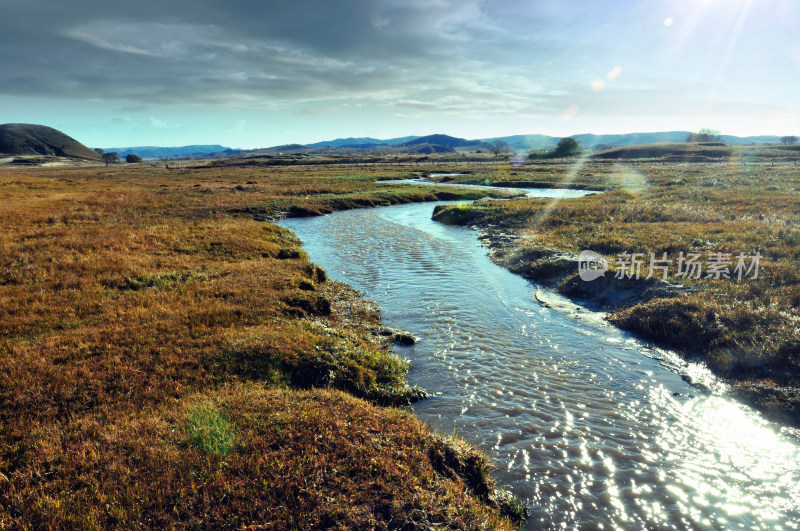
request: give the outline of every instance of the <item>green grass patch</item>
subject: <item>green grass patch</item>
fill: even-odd
[[[229,453],[235,444],[235,433],[234,426],[213,402],[202,402],[189,408],[186,414],[183,428],[191,445],[202,450],[209,455],[225,455]]]

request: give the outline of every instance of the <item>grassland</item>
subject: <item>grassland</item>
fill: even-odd
[[[586,158],[479,170],[451,179],[455,182],[488,182],[510,186],[577,187],[608,191],[576,199],[485,202],[439,209],[436,216],[446,222],[469,225],[485,230],[497,261],[517,272],[552,285],[565,294],[591,299],[587,284],[577,279],[577,263],[563,258],[586,248],[603,254],[612,266],[607,276],[613,276],[619,253],[643,253],[646,258],[640,283],[647,274],[650,252],[662,257],[664,252],[676,262],[680,252],[732,254],[731,278],[676,278],[680,286],[664,284],[646,297],[614,301],[606,307],[611,322],[648,339],[682,352],[687,358],[703,360],[717,374],[730,381],[733,393],[777,418],[800,425],[800,210],[800,172],[797,166],[797,152],[785,148],[729,148],[726,157],[712,163],[679,163],[667,161],[663,153],[649,153],[660,158],[630,160]],[[761,253],[759,278],[751,274],[739,280],[733,272],[739,252],[749,256]]]
[[[308,261],[292,234],[263,220],[285,215],[304,215],[372,205],[483,195],[408,186],[372,185],[373,180],[407,175],[403,168],[276,168],[224,166],[171,170],[144,166],[81,168],[0,168],[0,528],[215,527],[311,528],[425,528],[440,525],[458,529],[506,529],[513,525],[499,513],[510,505],[495,495],[485,456],[462,441],[435,434],[410,414],[396,407],[420,396],[403,382],[408,363],[390,354],[376,310],[347,287],[327,280],[324,271]]]

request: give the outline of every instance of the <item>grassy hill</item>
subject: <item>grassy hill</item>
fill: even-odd
[[[395,145],[400,144],[414,140],[418,138],[417,136],[402,137],[382,140],[370,137],[355,137],[341,138],[329,141],[325,141],[307,144],[306,145],[310,147],[346,147],[344,148],[366,145],[380,146],[385,145]]]
[[[69,136],[53,128],[41,125],[13,123],[0,125],[0,154],[13,155],[41,155],[93,160],[100,160],[100,155]]]
[[[682,162],[699,162],[727,157],[734,151],[729,147],[720,142],[694,143],[661,142],[657,143],[620,147],[596,152],[591,156],[602,159],[634,159],[665,158],[669,161]]]
[[[435,134],[417,138],[417,139],[397,145],[398,147],[409,148],[413,150],[419,146],[427,145],[428,146],[441,146],[433,151],[422,151],[425,152],[436,152],[449,151],[445,148],[451,148],[452,150],[467,151],[471,151],[479,149],[488,149],[488,145],[480,140],[469,140],[442,134]]]

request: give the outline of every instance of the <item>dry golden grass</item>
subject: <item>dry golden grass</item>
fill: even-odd
[[[374,187],[377,170],[228,168],[166,169],[112,168],[0,169],[0,527],[224,527],[307,528],[312,526],[379,528],[411,522],[446,523],[456,528],[505,528],[509,524],[459,477],[437,466],[440,440],[412,416],[374,403],[401,403],[408,395],[403,379],[407,366],[367,331],[377,323],[377,314],[351,295],[347,303],[362,310],[340,313],[335,298],[343,292],[306,258],[291,233],[253,218],[273,216],[294,206],[324,210],[402,201],[435,199],[435,192],[411,187]]]

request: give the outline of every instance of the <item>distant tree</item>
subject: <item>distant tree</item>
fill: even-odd
[[[578,154],[582,151],[579,144],[573,137],[567,137],[560,139],[554,150],[536,150],[529,152],[528,159],[532,161],[559,158]]]
[[[492,154],[497,157],[501,154],[510,152],[510,147],[508,143],[502,140],[498,139],[488,143],[489,149]]]
[[[554,151],[554,155],[558,157],[562,157],[576,154],[580,151],[580,147],[578,142],[574,138],[570,137],[566,137],[559,140]]]
[[[121,160],[120,159],[119,153],[115,152],[109,152],[111,153],[106,153],[102,154],[102,159],[106,164],[106,166],[113,163],[117,163]]]
[[[94,148],[94,151],[99,154],[101,155],[105,153],[103,148]]]
[[[780,138],[780,143],[788,145],[797,144],[799,139],[795,136],[785,136]]]
[[[134,154],[128,154],[125,159],[127,163],[138,163],[142,162],[143,158],[139,156]]]
[[[696,133],[688,133],[686,141],[689,142],[717,142],[721,141],[720,131],[718,130],[708,128],[704,128]]]

